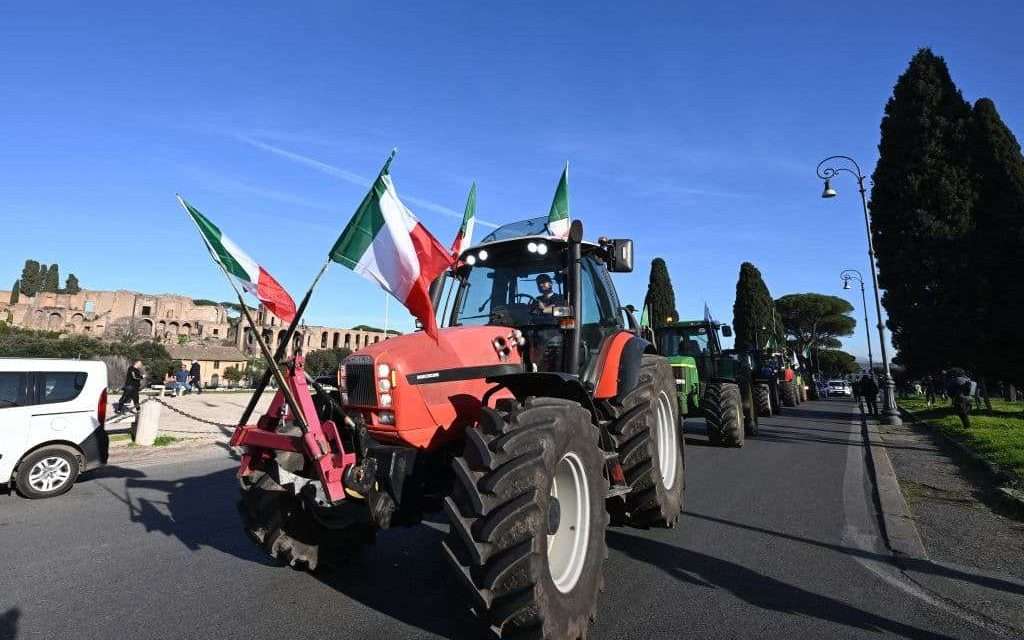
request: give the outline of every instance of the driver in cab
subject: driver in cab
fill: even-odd
[[[539,294],[531,304],[531,312],[537,314],[545,313],[550,314],[554,307],[564,306],[564,299],[553,291],[553,286],[552,279],[547,273],[542,273],[536,277],[536,283]]]

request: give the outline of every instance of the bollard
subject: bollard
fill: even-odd
[[[151,446],[156,438],[158,431],[161,406],[158,402],[152,401],[142,403],[132,434],[133,440],[137,445],[144,446]]]

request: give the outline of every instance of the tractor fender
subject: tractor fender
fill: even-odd
[[[596,380],[594,399],[610,399],[624,395],[636,387],[639,382],[642,358],[643,354],[657,354],[654,346],[649,342],[628,331],[621,331],[609,336],[603,341],[594,372]]]
[[[552,397],[570,400],[578,403],[589,411],[595,421],[599,415],[593,399],[577,376],[558,372],[522,372],[490,376],[485,379],[487,383],[496,385],[487,391],[482,401],[483,406],[489,406],[491,397],[499,390],[506,389],[519,401],[523,402],[529,397]]]

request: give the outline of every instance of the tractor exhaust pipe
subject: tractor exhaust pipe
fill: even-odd
[[[569,332],[565,357],[566,374],[577,374],[579,369],[579,353],[581,337],[580,328],[580,318],[582,302],[581,279],[581,245],[583,234],[582,221],[574,220],[571,224],[568,236],[569,262],[568,267],[570,300],[573,316],[573,325]]]

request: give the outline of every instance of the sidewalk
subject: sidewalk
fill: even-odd
[[[877,427],[927,553],[927,558],[907,559],[902,562],[905,573],[913,580],[948,604],[968,609],[989,620],[1024,633],[1024,519],[1002,502],[994,484],[984,470],[973,467],[965,460],[956,460],[939,445],[932,434],[908,422],[898,427],[881,425]]]
[[[143,396],[143,402],[161,402],[159,434],[171,436],[180,439],[199,439],[216,442],[227,442],[251,397],[251,392],[207,392],[202,394],[190,394],[177,397],[165,396],[161,397]],[[129,431],[136,417],[134,413],[115,415],[113,407],[119,397],[113,396],[109,401],[106,431],[114,433]],[[267,391],[262,396],[252,419],[253,423],[268,406],[274,393]],[[128,442],[115,440],[111,445],[115,447]]]

